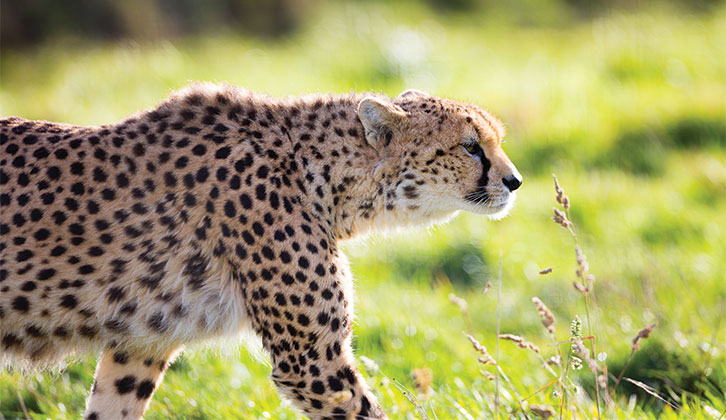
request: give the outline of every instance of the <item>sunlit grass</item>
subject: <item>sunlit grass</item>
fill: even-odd
[[[407,4],[363,6],[358,4],[335,6],[310,22],[299,35],[274,42],[222,36],[152,44],[59,42],[28,52],[1,51],[0,69],[0,114],[81,124],[109,123],[156,102],[191,80],[223,81],[278,95],[320,91],[378,90],[393,95],[410,86],[475,102],[493,111],[508,125],[509,141],[504,147],[526,178],[511,216],[497,223],[466,213],[444,227],[416,230],[392,237],[378,236],[345,244],[356,276],[356,352],[375,361],[384,375],[415,391],[410,375],[415,368],[428,367],[433,371],[433,393],[429,402],[439,419],[478,419],[492,416],[494,386],[482,376],[465,332],[473,335],[491,350],[495,343],[495,294],[480,291],[495,276],[498,254],[503,252],[502,332],[522,335],[554,355],[530,298],[537,295],[555,313],[558,338],[569,339],[569,320],[584,313],[582,296],[572,287],[575,265],[571,238],[550,220],[554,203],[550,172],[556,172],[573,202],[571,213],[595,277],[597,344],[612,372],[618,373],[630,351],[630,341],[641,327],[657,322],[658,326],[625,374],[650,384],[696,419],[714,419],[725,410],[726,375],[726,243],[726,67],[724,14],[691,15],[668,12],[613,14],[560,27],[516,27],[484,17],[438,16],[428,9]],[[299,419],[299,414],[281,402],[268,378],[270,366],[242,349],[227,357],[210,350],[187,353],[174,365],[152,402],[146,419],[186,418],[191,419],[244,418]],[[7,418],[24,417],[16,389],[32,418],[78,419],[96,362],[90,358],[58,374],[3,373],[0,382],[0,412]],[[530,354],[502,342],[500,361],[516,388],[500,394],[506,407],[516,407],[512,391],[521,396],[533,394],[552,379]],[[686,416],[623,384],[609,418],[674,419]],[[413,408],[397,388],[380,374],[370,373],[369,380],[393,420],[417,418]],[[595,406],[590,396],[579,392],[579,408],[566,418],[593,417]],[[467,300],[471,327],[448,297],[451,292]],[[527,403],[559,405],[549,390],[533,396]],[[587,390],[593,375],[584,373],[572,377]],[[554,272],[543,277],[536,272],[550,266]]]

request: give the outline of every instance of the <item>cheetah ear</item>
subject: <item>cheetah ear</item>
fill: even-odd
[[[412,98],[415,97],[419,96],[424,97],[431,96],[426,93],[422,91],[415,89],[408,89],[398,95],[399,96],[395,99],[404,99],[408,97]]]
[[[393,130],[397,127],[406,116],[404,111],[389,101],[370,96],[362,99],[358,106],[358,115],[364,127],[366,139],[370,145],[377,149],[388,146],[392,137]]]

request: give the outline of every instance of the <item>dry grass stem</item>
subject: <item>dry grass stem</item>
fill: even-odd
[[[530,342],[526,341],[523,337],[512,334],[500,334],[499,339],[510,341],[516,343],[519,348],[532,350],[536,353],[540,353],[539,347]]]
[[[677,405],[667,400],[658,394],[655,389],[642,382],[629,378],[625,377],[623,379],[631,383],[662,402],[668,405],[677,411],[691,419],[695,419],[687,413],[686,413]]]
[[[20,404],[26,420],[30,420],[30,417],[23,399],[21,394],[19,390],[16,390],[18,400]]]
[[[500,333],[500,318],[502,278],[502,264],[503,254],[501,249],[499,254],[498,275],[497,299],[496,312],[496,336],[498,337]],[[498,365],[497,367],[495,377],[495,418],[499,420],[499,378],[500,370]],[[495,350],[496,360],[498,360],[499,354],[499,340],[496,340],[496,346]]]
[[[648,338],[654,329],[657,325],[656,323],[652,324],[652,325],[645,327],[638,331],[637,335],[633,338],[631,346],[631,351],[629,356],[626,362],[620,372],[617,378],[611,394],[611,398],[615,399],[616,392],[625,372],[629,366],[631,362],[635,352],[640,349],[640,341]]]
[[[421,416],[422,420],[431,420],[427,413],[425,409],[412,393],[402,384],[398,380],[394,379],[393,380],[394,385],[401,391],[404,396],[416,409],[419,415]]]
[[[585,306],[587,323],[589,335],[593,336],[592,328],[593,324],[590,315],[590,299],[592,296],[592,304],[596,305],[592,287],[595,277],[588,273],[589,269],[589,265],[585,255],[579,247],[578,238],[574,226],[569,216],[570,201],[562,188],[559,184],[557,177],[553,174],[554,183],[556,195],[556,201],[562,206],[564,212],[555,208],[553,220],[568,230],[573,237],[575,242],[575,249],[577,266],[576,275],[582,281],[574,283],[575,288],[582,293],[585,300]],[[595,386],[596,400],[597,418],[600,419],[600,386]],[[597,354],[595,347],[595,339],[590,342],[592,354]],[[593,371],[597,383],[597,371]],[[559,415],[562,416],[562,407]],[[578,359],[574,355],[572,359]]]

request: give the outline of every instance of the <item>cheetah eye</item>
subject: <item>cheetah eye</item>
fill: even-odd
[[[476,142],[469,142],[462,144],[462,145],[468,153],[474,156],[478,155],[481,150],[481,149],[480,145]]]

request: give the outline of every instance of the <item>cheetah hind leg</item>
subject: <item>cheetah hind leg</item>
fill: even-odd
[[[161,382],[167,368],[177,355],[180,349],[168,352],[161,357],[149,357],[118,350],[106,349],[102,355],[96,370],[94,382],[88,399],[84,420],[102,420],[115,419],[130,420],[141,419],[144,412],[148,406],[154,392]]]

